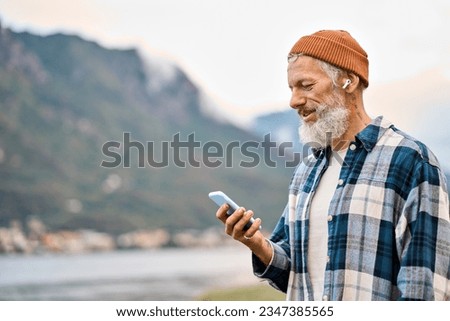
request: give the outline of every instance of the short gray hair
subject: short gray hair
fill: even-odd
[[[329,77],[332,81],[335,87],[339,86],[338,81],[340,77],[344,74],[344,70],[334,66],[328,63],[318,59],[316,59],[318,63],[321,68]]]
[[[339,78],[343,76],[346,71],[345,70],[330,64],[326,62],[319,59],[316,59],[316,60],[321,68],[329,77],[332,81],[334,86],[337,87],[343,87],[341,86],[343,85],[338,83]],[[361,89],[364,90],[367,88],[363,81],[360,84]]]
[[[334,66],[322,60],[309,56],[315,60],[321,68],[329,77],[332,81],[334,86],[337,87],[338,85],[338,79],[343,75],[344,71],[344,70]],[[292,63],[296,61],[299,57],[304,56],[308,56],[302,53],[296,53],[294,54],[289,54],[288,57],[288,63]]]

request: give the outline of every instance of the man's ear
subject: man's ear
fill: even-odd
[[[360,83],[360,77],[353,73],[347,73],[347,74],[344,78],[343,76],[342,84],[342,88],[348,93],[352,93],[359,87]]]

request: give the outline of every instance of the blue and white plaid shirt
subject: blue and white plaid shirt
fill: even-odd
[[[373,122],[357,135],[355,141],[351,143],[346,154],[334,195],[329,206],[328,227],[328,257],[324,279],[323,300],[445,300],[450,298],[450,224],[448,194],[444,176],[435,157],[426,146],[397,129],[382,117],[378,117]],[[328,164],[327,151],[323,150],[308,157],[308,162],[304,162],[297,167],[290,183],[288,203],[270,239],[274,254],[271,263],[266,267],[257,257],[253,256],[254,271],[257,276],[267,279],[275,287],[287,293],[287,300],[313,300],[313,289],[307,268],[308,246],[308,224],[311,202],[320,179]]]

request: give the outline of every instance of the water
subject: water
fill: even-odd
[[[165,249],[149,251],[124,251],[75,255],[11,256],[0,256],[0,300],[191,300],[210,289],[257,283],[252,273],[250,252],[242,247],[224,247],[211,249]]]

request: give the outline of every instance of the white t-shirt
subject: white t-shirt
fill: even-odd
[[[330,158],[330,164],[322,176],[314,195],[311,205],[309,225],[309,236],[308,247],[307,268],[311,278],[314,296],[314,300],[318,301],[322,300],[324,281],[324,276],[327,260],[328,226],[327,221],[329,205],[334,194],[337,185],[342,164],[344,158],[347,150],[337,151],[340,158],[336,159],[333,154]]]

